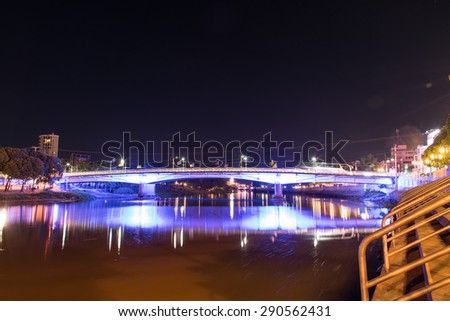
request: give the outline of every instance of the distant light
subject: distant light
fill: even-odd
[[[2,230],[6,224],[6,210],[4,207],[0,213],[0,232],[1,234]]]
[[[369,214],[366,212],[364,212],[360,214],[361,218],[364,220],[366,220],[370,218]]]

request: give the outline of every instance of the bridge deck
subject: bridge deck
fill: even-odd
[[[347,171],[342,169],[320,167],[310,168],[204,168],[162,168],[122,170],[110,170],[90,172],[65,173],[63,177],[62,182],[72,183],[102,181],[115,181],[142,184],[151,183],[180,179],[207,178],[233,178],[257,181],[273,184],[290,184],[320,182],[368,184],[378,184],[393,185],[395,182],[394,175],[390,173],[364,172]]]

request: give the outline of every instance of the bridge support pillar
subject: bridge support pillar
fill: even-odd
[[[283,188],[282,184],[278,183],[275,183],[274,186],[274,198],[278,199],[282,199],[283,197]]]
[[[138,195],[140,197],[155,197],[156,193],[155,192],[155,188],[156,184],[139,184],[139,188]]]

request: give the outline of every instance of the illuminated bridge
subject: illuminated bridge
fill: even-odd
[[[322,167],[300,168],[221,168],[162,168],[119,170],[87,172],[65,173],[61,183],[73,184],[73,183],[96,182],[119,182],[139,184],[141,189],[142,194],[153,193],[149,190],[146,190],[147,187],[154,190],[153,184],[166,181],[205,178],[224,178],[228,179],[232,178],[266,183],[275,185],[275,192],[276,196],[282,196],[282,185],[287,184],[310,183],[342,183],[363,184],[386,185],[390,186],[395,184],[395,174],[389,173],[366,172],[356,171],[348,171],[338,168]]]

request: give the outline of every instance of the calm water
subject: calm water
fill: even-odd
[[[194,199],[178,198],[159,201],[143,200],[107,200],[70,204],[4,206],[0,208],[0,300],[359,300],[359,281],[357,259],[357,249],[363,234],[376,230],[386,209],[369,209],[359,203],[291,195],[283,204],[273,204],[268,195],[242,192],[223,198]],[[381,263],[374,260],[371,264],[374,270]]]

